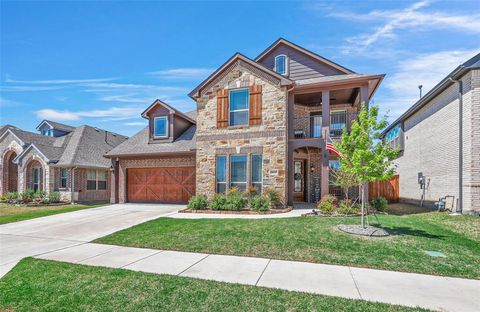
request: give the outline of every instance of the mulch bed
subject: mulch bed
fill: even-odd
[[[43,204],[27,203],[16,203],[0,202],[2,204],[7,204],[22,207],[45,207],[60,206],[69,204],[69,202],[63,202],[55,203]]]
[[[179,210],[179,213],[190,213],[211,214],[229,214],[250,215],[268,215],[272,214],[285,213],[290,211],[294,208],[291,207],[287,207],[289,208],[279,209],[273,209],[266,211],[256,211],[245,209],[236,211],[228,210],[213,210],[209,209],[201,210],[194,210],[187,208],[188,209]]]
[[[385,230],[381,228],[372,226],[367,226],[364,228],[360,225],[350,225],[340,224],[339,226],[338,224],[338,229],[343,232],[354,235],[366,236],[371,237],[384,237],[389,236],[389,233]]]

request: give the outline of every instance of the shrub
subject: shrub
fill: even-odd
[[[10,192],[5,195],[6,200],[10,202],[13,202],[19,199],[19,194],[15,192]]]
[[[264,192],[264,194],[268,199],[272,207],[277,207],[281,205],[281,198],[279,192],[273,189],[266,189]]]
[[[192,209],[193,210],[199,210],[206,209],[208,206],[208,201],[206,196],[204,195],[199,195],[191,197],[188,203],[188,208]]]
[[[252,185],[250,185],[243,194],[245,198],[249,201],[255,196],[258,195],[257,189]]]
[[[36,191],[33,196],[34,196],[34,198],[38,199],[42,199],[47,197],[47,192],[42,190],[38,190],[40,191]]]
[[[339,204],[338,213],[344,215],[353,215],[358,214],[361,208],[361,207],[358,203],[352,204],[351,200],[341,200]]]
[[[226,210],[240,210],[245,207],[245,201],[241,195],[238,192],[230,193],[230,191],[226,197],[225,207]]]
[[[336,207],[335,205],[337,200],[333,195],[325,195],[318,204],[317,207],[323,215],[324,214],[328,215],[333,214],[334,210],[335,212]]]
[[[387,210],[388,206],[388,201],[383,197],[378,197],[374,199],[370,202],[370,203],[372,207],[379,211],[385,212]]]
[[[230,196],[241,195],[240,190],[236,187],[232,187],[234,188],[230,188],[227,192],[226,194],[228,198],[229,195]]]
[[[221,194],[216,194],[213,198],[210,204],[210,208],[213,210],[223,210],[225,209],[226,201],[227,199],[225,195]]]
[[[268,198],[264,196],[260,195],[255,195],[257,196],[252,197],[249,203],[251,209],[252,209],[256,211],[266,211],[269,209],[270,203]]]
[[[48,198],[49,202],[53,203],[57,203],[61,201],[60,200],[61,196],[59,192],[50,192],[48,196]]]
[[[44,198],[40,200],[40,203],[43,204],[49,204],[50,203],[49,198]]]
[[[21,199],[24,201],[30,201],[34,199],[35,197],[36,192],[32,189],[29,188],[20,194]]]

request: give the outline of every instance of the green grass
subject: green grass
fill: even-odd
[[[450,216],[444,213],[431,212],[401,216],[387,215],[369,216],[371,225],[380,225],[392,234],[385,238],[369,238],[349,235],[338,230],[337,225],[341,223],[359,223],[359,218],[337,218],[307,217],[280,219],[202,219],[195,220],[166,218],[156,219],[96,240],[95,242],[101,243],[149,248],[259,257],[321,263],[326,263],[400,271],[480,279],[480,218],[472,216]],[[446,254],[447,258],[436,258],[426,255],[425,251],[438,251]]]
[[[0,281],[0,310],[15,311],[214,311],[364,311],[426,311],[423,310],[370,302],[256,287],[193,279],[182,277],[135,272],[122,269],[113,269],[72,264],[28,258],[23,260]]]
[[[71,205],[73,204],[68,204],[57,206],[44,206],[36,207],[6,204],[0,202],[0,224],[3,224],[37,218],[52,215],[84,209],[98,207],[108,205],[104,203],[102,204],[89,205],[79,204]]]

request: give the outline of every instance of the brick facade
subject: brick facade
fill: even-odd
[[[197,100],[197,131],[196,154],[196,193],[205,195],[211,199],[215,193],[215,179],[216,155],[223,154],[229,157],[234,154],[243,154],[248,156],[261,150],[263,157],[263,188],[274,188],[286,199],[286,173],[287,131],[286,127],[287,101],[285,88],[280,86],[245,67],[241,64],[237,64],[201,94],[203,95]],[[217,102],[216,93],[218,89],[230,89],[253,86],[251,85],[262,85],[262,121],[261,125],[230,128],[217,128]],[[250,181],[250,157],[248,157],[247,168],[247,185]],[[229,179],[229,174],[227,169],[227,182]]]
[[[421,171],[426,178],[425,200],[427,205],[431,205],[440,198],[451,194],[458,200],[459,190],[459,114],[458,84],[453,84],[434,98],[413,115],[404,121],[404,150],[395,161],[397,172],[400,176],[400,196],[403,201],[419,203],[422,193],[417,180],[417,173]],[[463,209],[465,213],[476,211],[480,213],[480,97],[480,70],[473,70],[461,78],[463,85],[463,185]]]

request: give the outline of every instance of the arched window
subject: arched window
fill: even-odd
[[[287,56],[285,55],[279,55],[275,57],[275,66],[274,70],[278,73],[284,75],[286,75],[288,70],[287,67]]]

